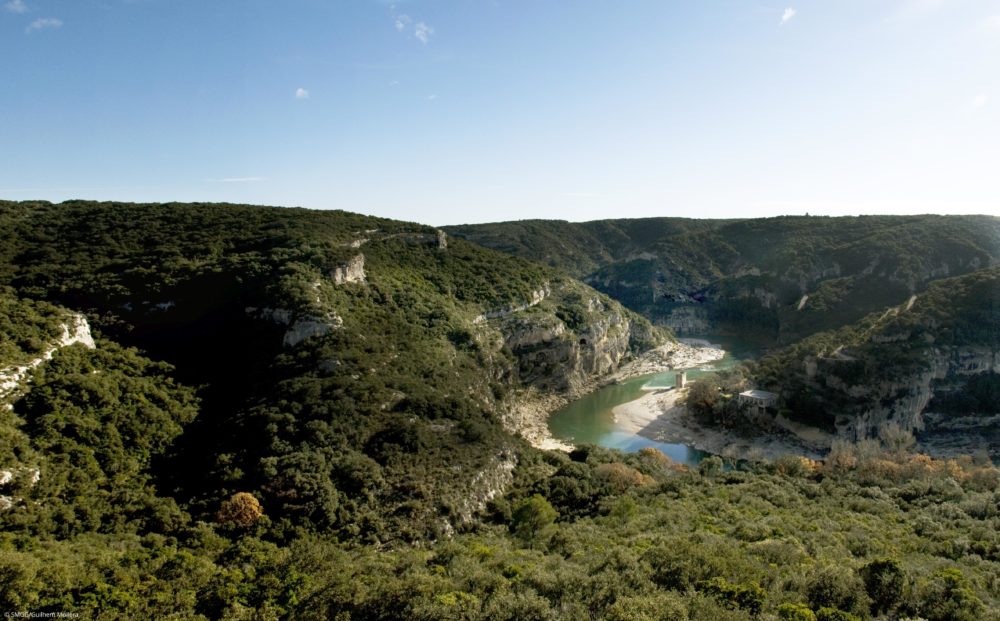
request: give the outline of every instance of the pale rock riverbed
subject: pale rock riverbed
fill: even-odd
[[[692,368],[720,360],[726,356],[724,350],[705,341],[693,339],[686,339],[680,342],[666,345],[651,350],[634,360],[625,364],[617,371],[604,381],[595,384],[594,388],[644,375],[649,375],[671,370]]]

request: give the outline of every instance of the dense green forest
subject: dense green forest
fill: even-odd
[[[623,357],[664,341],[667,337],[604,296],[545,267],[440,236],[434,228],[349,214],[225,205],[129,205],[78,203],[9,203],[0,205],[4,245],[0,272],[25,309],[42,300],[86,313],[100,334],[174,366],[174,379],[197,390],[201,412],[169,450],[152,465],[158,484],[202,515],[213,514],[221,500],[236,492],[253,491],[269,504],[276,528],[308,527],[374,543],[435,537],[464,522],[498,482],[525,447],[500,424],[514,391],[523,385],[568,386],[571,368],[538,371],[520,360],[521,350],[508,344],[505,319],[482,320],[537,300],[525,314],[528,326],[556,324],[565,331],[546,345],[574,349],[617,317]],[[18,414],[29,401],[15,403]]]
[[[712,221],[669,218],[583,222],[529,221],[447,227],[448,232],[496,249],[563,269],[648,317],[685,332],[733,331],[768,345],[794,342],[817,331],[833,329],[856,322],[871,312],[904,302],[910,295],[924,290],[932,281],[989,267],[1000,260],[1000,219],[986,216],[924,216],[800,217]]]
[[[791,456],[774,462],[726,463],[714,456],[692,470],[651,449],[629,454],[585,445],[569,454],[533,450],[505,424],[524,388],[567,395],[646,349],[670,341],[668,334],[557,268],[488,250],[425,226],[349,214],[232,205],[0,202],[0,374],[55,350],[0,400],[0,610],[74,613],[93,618],[262,619],[898,619],[1000,619],[1000,473],[984,458],[935,460],[909,452],[907,443],[841,442],[823,463]],[[909,331],[944,329],[953,344],[988,344],[979,331],[997,316],[980,304],[966,307],[986,315],[932,314],[958,286],[969,301],[995,291],[993,269],[932,289],[892,320]],[[95,342],[56,347],[74,313],[87,317]],[[731,223],[679,222],[678,229],[705,236]],[[985,379],[972,395],[988,401],[992,385]],[[639,240],[641,222],[628,235]]]
[[[383,548],[346,544],[304,529],[277,537],[265,506],[258,511],[222,512],[213,521],[167,523],[150,533],[127,521],[117,533],[94,532],[69,538],[7,533],[3,537],[4,606],[9,609],[70,610],[103,618],[155,617],[249,619],[702,619],[706,620],[922,618],[931,621],[1000,619],[996,596],[1000,582],[1000,544],[996,469],[970,460],[941,462],[867,446],[844,447],[824,466],[797,457],[726,471],[715,457],[693,473],[654,450],[628,455],[587,447],[568,456],[550,453],[521,462],[516,483],[504,498],[495,500],[470,531],[424,545]]]
[[[15,366],[28,363],[44,351],[49,343],[61,336],[63,321],[67,313],[55,306],[44,302],[20,301],[9,288],[0,290],[0,333],[6,337],[0,344],[0,363],[4,366]]]

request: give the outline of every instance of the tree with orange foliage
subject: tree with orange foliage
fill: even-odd
[[[223,502],[215,518],[220,524],[233,525],[243,528],[251,526],[259,520],[264,514],[261,504],[252,494],[245,492],[238,492]]]

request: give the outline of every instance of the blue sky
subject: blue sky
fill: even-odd
[[[339,209],[439,224],[545,217],[575,220],[666,215],[724,217],[812,213],[1000,213],[1000,2],[980,0],[671,1],[663,0],[398,0],[0,0],[0,198],[63,200],[73,198],[142,201],[224,201]]]

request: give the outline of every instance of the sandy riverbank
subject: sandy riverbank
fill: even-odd
[[[535,447],[541,449],[571,451],[574,446],[553,437],[548,426],[548,419],[551,414],[565,406],[574,398],[578,398],[606,385],[624,381],[637,376],[653,374],[674,369],[695,367],[722,359],[725,355],[725,350],[708,344],[698,346],[687,343],[672,343],[651,350],[624,365],[616,372],[587,384],[570,397],[546,394],[534,389],[523,390],[516,398],[510,412],[505,418],[505,425],[508,430],[523,437]]]
[[[550,414],[566,406],[570,401],[566,398],[561,396],[543,393],[535,389],[528,389],[523,391],[517,396],[509,414],[505,418],[504,423],[508,431],[522,437],[536,448],[547,450],[559,450],[567,452],[573,450],[574,446],[553,437],[548,426],[548,419]]]
[[[671,389],[651,391],[638,399],[615,407],[612,411],[622,430],[661,442],[688,445],[703,451],[735,459],[759,460],[764,459],[772,460],[787,454],[800,455],[816,459],[820,457],[821,447],[807,443],[791,433],[773,432],[764,435],[748,438],[727,430],[703,426],[689,416],[684,407],[678,404],[688,391]]]
[[[704,426],[694,420],[678,402],[686,395],[686,390],[652,390],[638,399],[616,406],[612,411],[621,430],[661,442],[687,445],[703,451],[735,459],[770,460],[789,454],[800,455],[816,459],[829,447],[830,435],[811,428],[798,429],[789,420],[760,436],[748,437],[724,429]],[[686,339],[682,342],[669,344],[649,351],[623,366],[615,373],[588,384],[571,397],[547,394],[534,389],[525,390],[520,394],[505,421],[509,430],[522,436],[537,449],[571,451],[574,446],[553,437],[548,426],[548,418],[554,412],[566,406],[571,400],[611,383],[622,382],[635,377],[677,369],[693,368],[721,360],[727,354],[724,350],[704,340]]]

